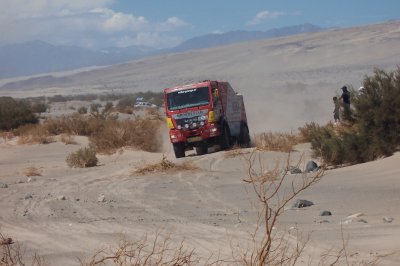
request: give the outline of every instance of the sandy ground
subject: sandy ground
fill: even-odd
[[[51,265],[78,265],[77,257],[86,258],[98,249],[116,245],[123,235],[129,240],[137,240],[146,235],[153,238],[158,231],[171,234],[176,244],[183,240],[188,248],[195,248],[197,254],[205,258],[212,254],[219,254],[220,258],[231,259],[231,243],[245,243],[256,224],[255,216],[257,212],[253,205],[256,201],[250,185],[245,182],[248,165],[245,158],[251,154],[231,157],[229,152],[215,152],[205,156],[189,156],[184,159],[194,162],[201,169],[193,171],[170,173],[155,173],[143,176],[132,175],[133,171],[144,164],[161,160],[163,154],[128,150],[109,156],[99,156],[99,166],[85,169],[70,169],[65,162],[66,154],[88,143],[84,137],[76,137],[78,144],[69,146],[59,142],[43,145],[16,145],[14,140],[3,142],[0,147],[0,182],[9,186],[0,190],[0,223],[2,232],[20,241],[29,253],[37,251]],[[299,263],[319,263],[320,255],[330,249],[340,249],[343,238],[347,240],[346,248],[350,261],[368,261],[377,256],[384,256],[378,265],[395,265],[400,263],[399,241],[400,237],[400,213],[398,209],[400,199],[398,178],[400,174],[397,164],[400,159],[400,153],[391,157],[365,164],[328,171],[320,182],[291,201],[276,227],[277,232],[283,232],[294,238],[298,232],[311,236],[304,258]],[[277,152],[256,152],[264,170],[273,169],[278,161],[283,169],[288,154]],[[307,144],[299,146],[291,155],[291,164],[295,165],[303,154],[302,170],[309,157]],[[295,199],[305,199],[315,202],[313,206],[298,210],[289,209]],[[27,177],[23,172],[32,165],[40,170],[41,176]],[[318,215],[327,209],[334,215],[322,217]],[[346,217],[358,213],[364,214],[350,221]],[[390,223],[383,222],[384,216],[395,219]],[[290,187],[287,183],[281,191],[289,191]],[[289,175],[289,181],[302,175]],[[168,159],[176,161],[171,154],[167,153]],[[261,166],[256,162],[255,170]],[[104,194],[104,201],[98,200]],[[243,152],[253,152],[249,149]]]
[[[137,240],[147,234],[151,239],[160,230],[164,235],[170,233],[175,244],[182,241],[203,258],[207,258],[211,253],[225,259],[232,258],[231,245],[239,242],[245,244],[256,227],[255,197],[249,184],[242,182],[247,176],[246,156],[229,157],[227,152],[216,152],[203,156],[189,156],[183,160],[193,161],[201,169],[189,172],[155,173],[143,176],[131,175],[142,164],[160,161],[163,154],[129,150],[109,156],[99,155],[100,166],[84,169],[70,169],[65,162],[66,155],[87,144],[87,138],[77,137],[77,145],[68,145],[58,142],[45,145],[17,145],[15,139],[6,141],[0,139],[0,184],[6,184],[8,188],[0,188],[0,226],[2,232],[21,242],[29,254],[36,251],[51,265],[78,265],[77,257],[87,257],[99,249],[116,245],[123,235],[129,240]],[[392,70],[399,64],[400,22],[331,31],[240,44],[173,55],[162,56],[111,67],[92,70],[69,76],[74,82],[60,87],[25,88],[26,90],[1,90],[0,95],[19,97],[93,92],[110,93],[110,88],[115,92],[155,91],[182,83],[207,79],[227,80],[245,96],[251,133],[280,130],[290,131],[311,121],[325,123],[332,119],[333,104],[331,100],[343,84],[351,84],[357,88],[366,73],[371,73],[376,66]],[[341,249],[343,240],[347,240],[346,251],[351,264],[383,256],[377,265],[400,265],[400,189],[398,164],[400,157],[398,153],[391,157],[364,164],[327,171],[320,182],[294,199],[305,199],[314,202],[313,206],[299,210],[286,209],[275,229],[294,239],[298,232],[311,236],[306,251],[299,264],[318,264],[322,253],[330,249]],[[276,152],[257,152],[264,169],[271,169],[280,161],[282,169],[288,154]],[[305,144],[297,147],[291,155],[293,165],[306,152],[300,168],[310,159],[309,146]],[[69,104],[59,104],[52,109],[52,113],[59,114],[73,112]],[[38,168],[42,175],[29,178],[23,173],[31,166]],[[166,140],[163,147],[168,159],[175,162],[169,144]],[[325,210],[332,212],[332,216],[321,217],[320,213]],[[346,217],[358,213],[363,214],[351,220]],[[291,190],[289,183],[284,183],[284,190]],[[389,223],[383,221],[384,217],[394,219]],[[288,180],[302,176],[289,175]],[[80,103],[71,103],[77,109]],[[166,139],[168,133],[160,132]],[[98,199],[104,195],[104,201]]]

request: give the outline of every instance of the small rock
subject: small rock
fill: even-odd
[[[292,208],[301,208],[308,207],[314,205],[314,203],[310,201],[307,200],[297,199],[295,203],[292,206]]]
[[[302,173],[301,169],[296,166],[289,166],[289,167],[288,169],[291,174],[298,174]]]
[[[1,183],[0,181],[0,188],[8,188],[8,185],[5,183]]]
[[[306,167],[305,172],[307,173],[312,172],[318,170],[319,167],[318,166],[314,161],[308,161],[306,165]]]
[[[80,198],[76,198],[75,201],[80,201]]]
[[[364,219],[358,219],[357,222],[365,223],[369,223]]]
[[[24,198],[25,200],[32,199],[33,198],[32,194],[28,193],[26,194],[25,194]]]
[[[27,180],[28,184],[30,182],[32,182],[36,181],[36,178],[32,177],[29,177]]]
[[[57,199],[60,200],[66,200],[66,197],[64,195],[60,195],[60,197],[59,195]]]
[[[341,224],[349,224],[353,222],[353,219],[349,218],[351,219],[347,219],[343,221],[341,221]]]
[[[97,199],[98,202],[105,202],[106,201],[105,196],[106,195],[100,195]]]
[[[325,211],[327,210],[323,211],[320,213],[320,216],[330,216],[333,214],[329,211]]]
[[[5,238],[0,240],[0,245],[9,245],[13,244],[13,242],[12,238]]]
[[[327,220],[322,220],[318,222],[321,224],[325,223],[329,223],[329,221]]]
[[[384,218],[383,216],[383,222],[387,223],[391,223],[394,219],[395,218],[385,216]]]
[[[364,213],[357,213],[347,216],[347,219],[351,219],[359,217],[364,216]]]

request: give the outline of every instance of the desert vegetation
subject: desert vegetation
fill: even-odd
[[[361,91],[352,93],[352,112],[353,120],[342,123],[338,126],[331,124],[323,126],[312,123],[306,125],[299,129],[305,140],[310,141],[315,155],[323,158],[326,163],[335,165],[344,164],[355,164],[370,161],[382,157],[391,155],[399,149],[400,141],[400,67],[397,70],[389,72],[379,69],[375,69],[373,76],[365,76],[363,83],[363,88]]]
[[[92,149],[85,147],[86,148],[81,148],[78,150],[69,154],[66,159],[66,161],[69,167],[73,168],[74,167],[80,168],[84,168],[96,166],[98,162],[98,158],[96,156],[96,152]]]
[[[170,161],[166,158],[164,154],[163,155],[162,159],[158,162],[154,163],[144,163],[137,168],[133,173],[133,175],[142,175],[150,173],[169,172],[190,171],[197,170],[198,168],[193,162],[189,161],[185,161],[181,163],[174,163]]]
[[[272,132],[263,132],[265,133],[256,134],[253,141],[256,148],[260,150],[276,151],[289,152],[291,151],[293,146],[302,142],[303,141],[299,134],[295,133]]]
[[[35,115],[31,107],[26,101],[20,100],[16,100],[10,97],[0,97],[0,130],[9,131],[22,125],[26,124],[30,124],[37,123],[38,119]]]

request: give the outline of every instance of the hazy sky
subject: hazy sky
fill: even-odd
[[[209,33],[219,33],[234,30],[267,30],[272,28],[309,23],[328,28],[333,27],[345,27],[383,22],[392,19],[400,19],[400,0],[254,0],[96,0],[0,0],[0,45],[31,40],[41,40],[56,44],[74,45],[97,48],[114,46],[123,47],[133,45],[144,45],[158,48],[173,47],[188,38]]]

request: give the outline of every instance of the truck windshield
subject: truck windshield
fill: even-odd
[[[168,109],[172,111],[181,109],[205,105],[209,104],[210,100],[209,89],[208,87],[201,87],[199,88],[194,88],[183,90],[172,92],[167,94]]]

